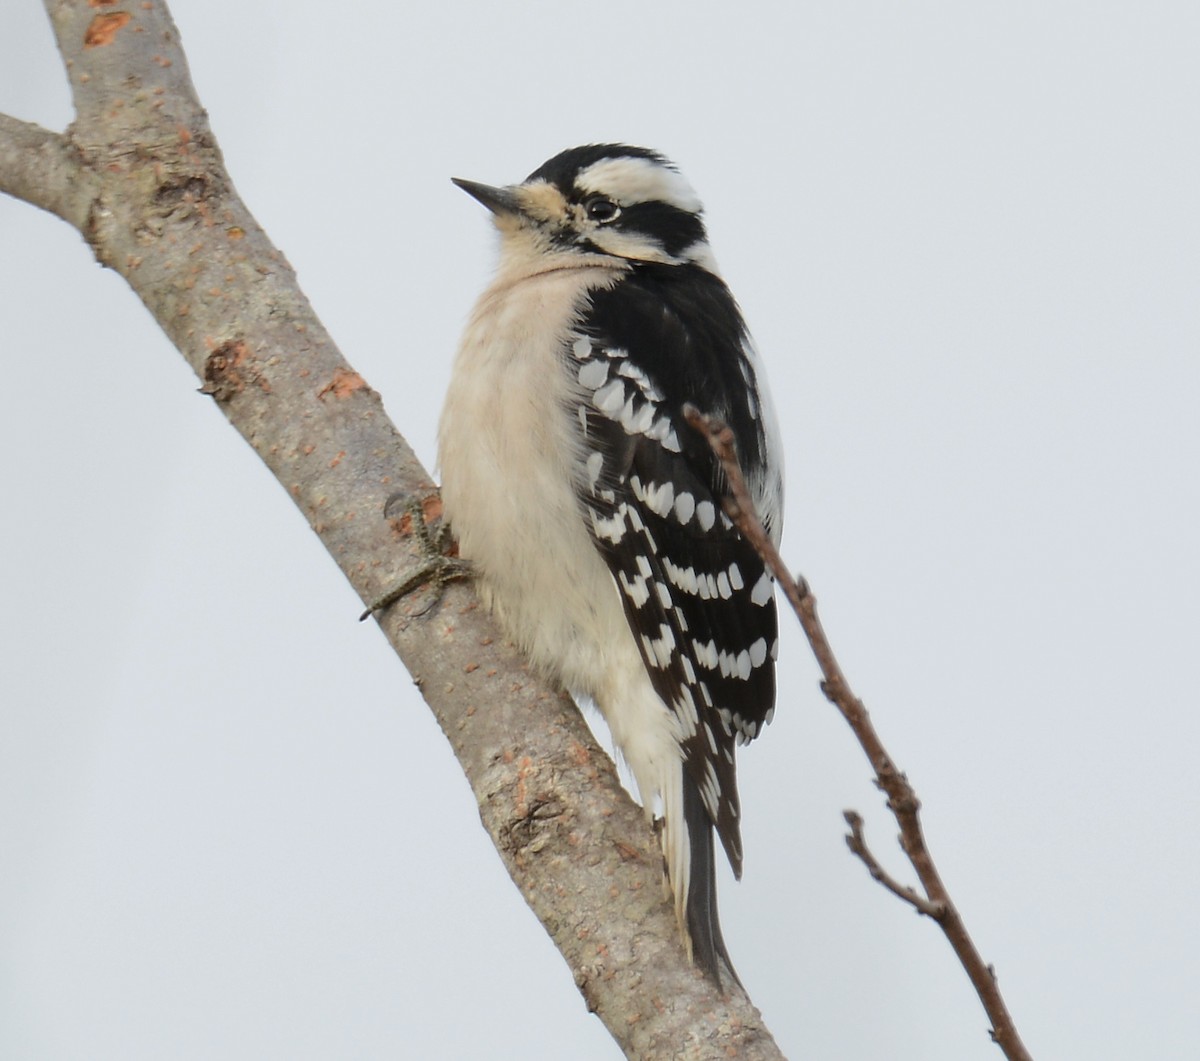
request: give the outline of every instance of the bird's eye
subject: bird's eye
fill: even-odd
[[[583,204],[587,216],[590,220],[603,224],[613,220],[620,214],[620,208],[613,201],[601,196],[593,196],[586,200]]]

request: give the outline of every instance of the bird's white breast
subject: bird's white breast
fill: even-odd
[[[574,486],[579,474],[579,424],[571,421],[578,403],[576,382],[563,356],[589,289],[613,283],[620,271],[589,267],[552,269],[515,279],[502,273],[478,302],[459,350],[439,429],[439,454],[445,509],[463,555],[476,567],[482,592],[504,625],[535,663],[551,671],[573,691],[596,698],[615,645],[628,646],[637,655],[610,572],[589,537]]]

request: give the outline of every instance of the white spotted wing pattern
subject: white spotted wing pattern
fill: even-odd
[[[739,535],[721,509],[717,491],[721,474],[707,449],[664,396],[662,385],[630,360],[626,351],[594,335],[578,334],[567,345],[567,370],[574,375],[578,405],[574,412],[583,428],[585,447],[578,458],[577,489],[593,539],[610,567],[651,681],[676,720],[686,765],[738,877],[742,862],[734,747],[755,737],[773,713],[777,623],[772,581],[757,553]]]

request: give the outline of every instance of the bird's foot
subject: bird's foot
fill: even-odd
[[[428,516],[439,517],[441,509],[440,499],[434,497],[432,501],[416,498],[410,500],[398,521],[401,534],[416,534],[424,562],[420,567],[372,603],[360,616],[360,622],[386,608],[423,586],[432,585],[436,588],[434,600],[410,617],[416,618],[426,614],[440,603],[446,586],[451,582],[472,577],[471,563],[457,556],[457,546],[447,525],[440,526],[435,535],[427,521]],[[391,498],[385,507],[385,515],[389,515],[389,509],[398,498]]]

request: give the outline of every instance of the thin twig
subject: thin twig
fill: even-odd
[[[903,885],[884,868],[870,850],[865,839],[863,819],[857,811],[848,810],[842,813],[851,831],[845,838],[847,845],[851,852],[863,862],[871,876],[899,898],[913,906],[918,912],[940,922],[945,914],[945,908],[923,897],[911,885]]]
[[[925,842],[919,817],[920,801],[904,773],[898,769],[879,738],[863,702],[853,694],[818,617],[815,598],[805,580],[793,578],[758,517],[737,457],[733,432],[721,419],[709,416],[688,403],[682,411],[689,424],[706,438],[725,474],[728,489],[722,507],[744,537],[756,548],[789,601],[808,639],[822,673],[821,690],[846,719],[874,769],[876,785],[887,795],[888,803],[900,826],[900,844],[913,867],[925,893],[924,897],[896,882],[882,870],[861,839],[861,820],[855,811],[846,813],[852,831],[846,842],[881,884],[938,922],[968,975],[992,1024],[991,1036],[1010,1061],[1031,1061],[1001,994],[993,968],[983,960],[948,893]]]

